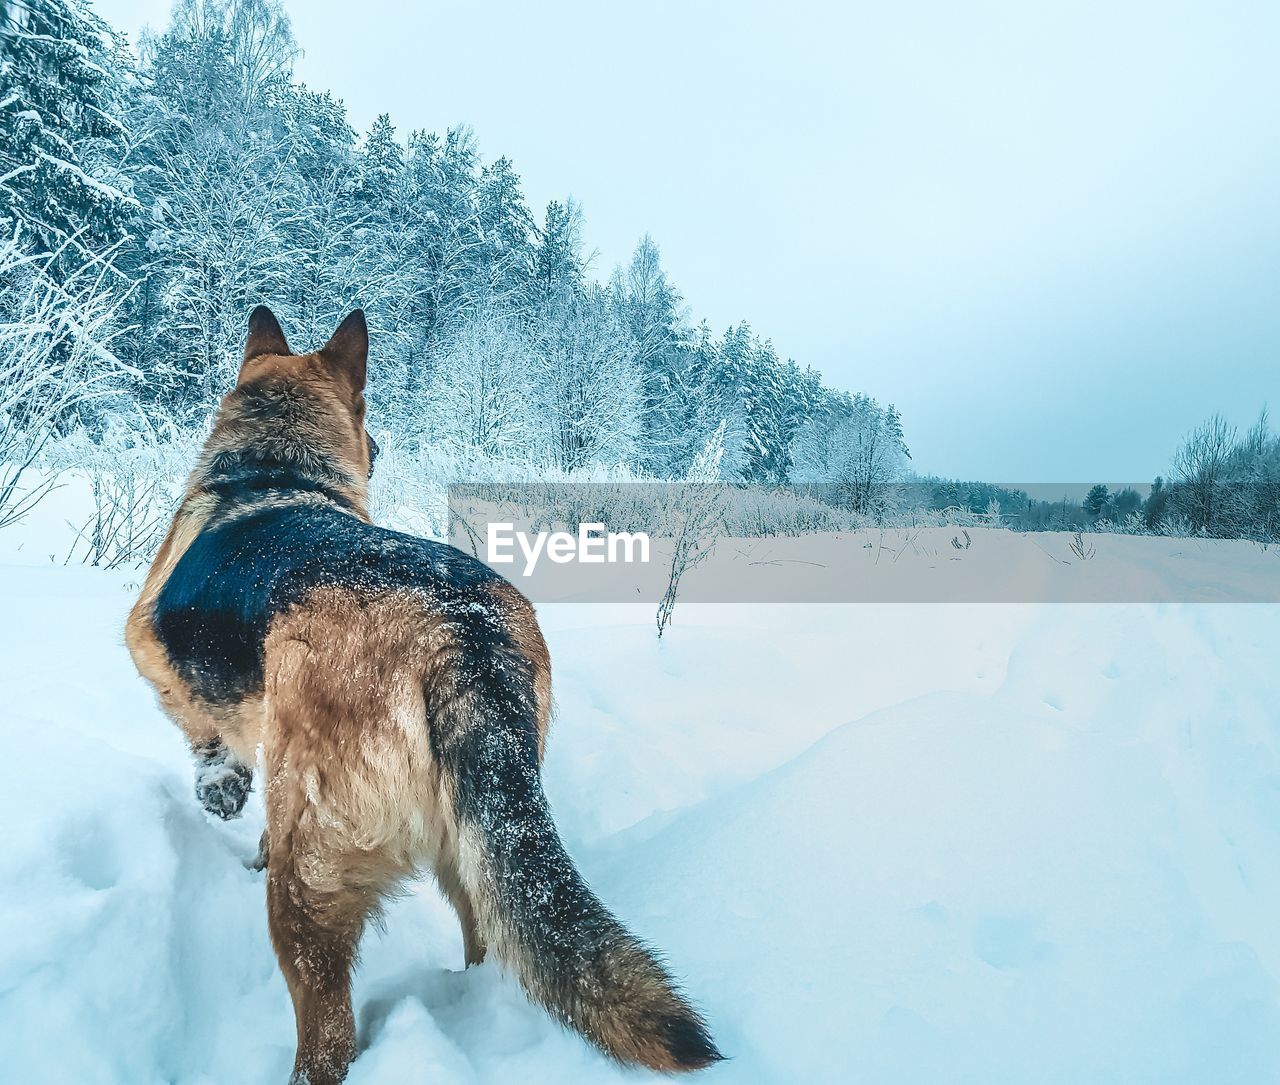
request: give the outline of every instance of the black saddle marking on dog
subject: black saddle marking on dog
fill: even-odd
[[[232,704],[263,689],[264,642],[274,616],[300,603],[318,587],[350,588],[354,607],[364,598],[414,588],[444,617],[452,616],[470,631],[469,641],[494,622],[485,605],[477,606],[477,589],[504,579],[480,561],[448,545],[373,526],[331,506],[289,505],[272,507],[205,528],[179,560],[156,598],[154,628],[174,667],[196,696],[213,704]]]

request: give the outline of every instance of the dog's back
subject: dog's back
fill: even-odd
[[[284,612],[305,605],[314,610],[321,595],[329,599],[337,626],[354,619],[370,600],[398,598],[405,622],[415,622],[424,609],[447,616],[488,603],[503,582],[489,567],[450,546],[377,527],[330,505],[278,500],[270,506],[217,520],[205,527],[177,561],[156,598],[153,613],[156,633],[192,691],[212,704],[240,699],[263,690],[265,645],[269,629]]]
[[[253,325],[241,387],[226,400],[214,436],[129,622],[128,639],[136,661],[188,735],[205,769],[205,805],[223,816],[239,812],[257,744],[263,751],[268,818],[264,842],[270,930],[295,1006],[299,1034],[295,1079],[312,1085],[340,1081],[355,1053],[349,978],[362,928],[402,878],[421,868],[432,869],[461,920],[468,963],[478,962],[490,945],[538,1002],[614,1057],[663,1070],[694,1069],[720,1058],[703,1025],[648,949],[608,912],[583,881],[559,840],[541,789],[539,768],[551,703],[549,659],[532,608],[519,592],[485,565],[451,547],[374,527],[363,514],[363,353],[357,383],[340,353],[293,357],[272,317],[266,331],[288,377],[255,361]],[[301,437],[281,432],[292,420]]]

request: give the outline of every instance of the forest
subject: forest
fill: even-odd
[[[248,311],[268,301],[295,343],[318,344],[357,305],[366,311],[375,339],[369,422],[384,450],[375,496],[381,510],[425,510],[452,481],[711,480],[794,492],[864,521],[915,513],[963,514],[1012,527],[1160,531],[1271,539],[1280,524],[1280,443],[1263,418],[1244,437],[1218,418],[1192,433],[1148,495],[1126,489],[1058,505],[986,483],[915,476],[898,410],[859,392],[829,387],[817,372],[783,356],[745,320],[720,331],[697,319],[663,268],[658,242],[644,235],[626,265],[601,273],[583,242],[583,209],[570,197],[531,209],[512,160],[483,154],[470,128],[401,132],[385,113],[364,133],[354,131],[340,98],[293,78],[299,48],[280,0],[178,0],[166,30],[143,36],[136,51],[83,0],[0,0],[0,527],[23,517],[47,492],[60,471],[82,471],[94,481],[96,533],[111,527],[113,553],[144,557],[221,394],[234,383]]]
[[[712,437],[721,443],[720,469],[725,480],[769,484],[824,477],[828,463],[858,451],[872,460],[877,482],[898,475],[907,453],[897,412],[864,396],[826,387],[817,373],[782,358],[745,320],[720,332],[692,319],[651,238],[640,238],[629,263],[597,282],[582,242],[583,211],[571,198],[530,209],[511,160],[483,157],[469,128],[399,134],[387,114],[357,135],[339,99],[296,82],[290,72],[297,50],[284,9],[272,0],[179,0],[167,30],[143,40],[138,54],[82,0],[21,0],[3,5],[5,59],[0,90],[0,204],[6,416],[10,428],[0,461],[23,466],[50,452],[42,437],[84,449],[106,442],[115,453],[201,431],[217,398],[234,382],[248,309],[267,300],[297,343],[322,343],[346,311],[362,306],[374,331],[376,378],[370,383],[371,421],[403,463],[445,465],[466,477],[490,469],[563,479],[612,475],[679,480]]]

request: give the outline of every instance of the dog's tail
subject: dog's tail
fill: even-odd
[[[458,825],[458,872],[471,900],[481,932],[498,958],[514,972],[530,997],[615,1059],[667,1072],[697,1070],[722,1059],[700,1014],[687,1002],[651,949],[624,928],[588,887],[561,843],[541,787],[532,685],[528,663],[502,635],[490,630],[486,643],[450,662],[451,677],[427,693],[434,747],[451,791]]]

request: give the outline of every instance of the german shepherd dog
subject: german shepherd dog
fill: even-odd
[[[648,947],[627,931],[590,890],[561,844],[540,784],[540,766],[552,702],[548,651],[529,601],[487,566],[454,548],[373,526],[367,511],[367,484],[376,447],[364,428],[368,333],[362,311],[352,312],[321,351],[295,356],[271,311],[253,311],[237,385],[222,401],[214,427],[127,623],[127,643],[139,671],[155,688],[162,707],[185,732],[197,762],[196,797],[221,819],[241,813],[261,745],[267,821],[259,863],[265,864],[269,930],[295,1009],[298,1040],[292,1082],[319,1085],[342,1081],[356,1050],[349,982],[362,930],[388,895],[417,870],[430,869],[459,916],[467,965],[480,962],[490,946],[535,1002],[619,1061],[669,1072],[702,1068],[721,1058],[704,1023]]]

